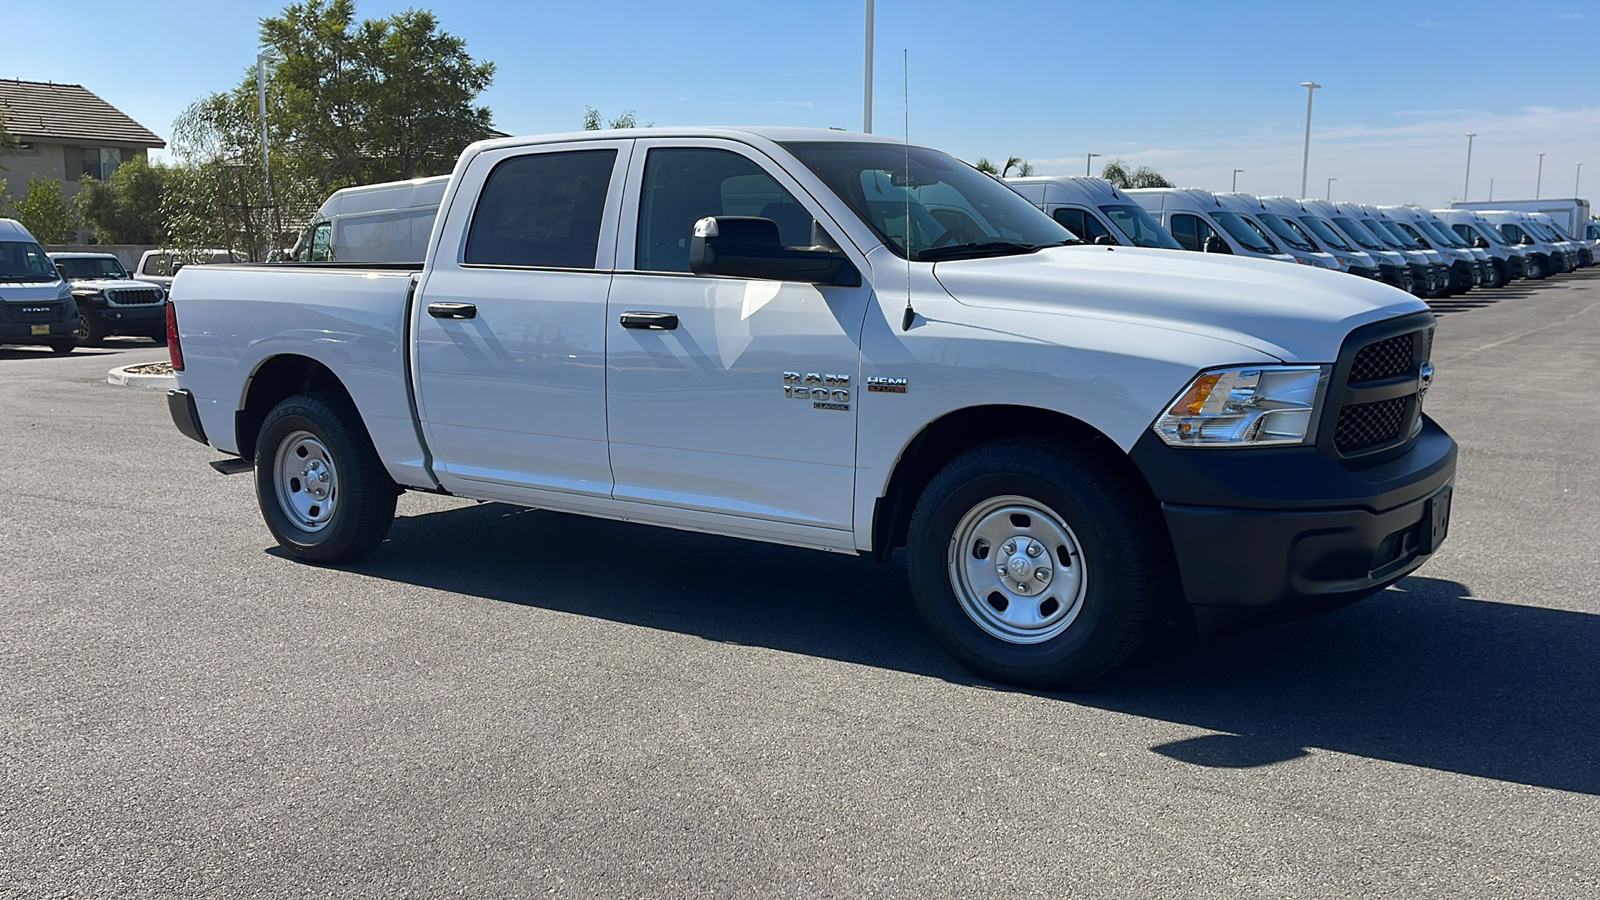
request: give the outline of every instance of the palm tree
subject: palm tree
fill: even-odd
[[[1101,177],[1119,189],[1176,187],[1153,168],[1145,166],[1130,170],[1127,164],[1120,159],[1114,159],[1104,166]]]

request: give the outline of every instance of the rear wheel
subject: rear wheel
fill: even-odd
[[[1149,512],[1134,491],[1089,454],[1037,439],[1012,439],[980,447],[957,458],[935,477],[915,507],[908,535],[908,575],[920,616],[944,648],[965,667],[988,679],[1029,687],[1063,687],[1091,680],[1122,662],[1143,640],[1169,565],[1164,543]]]
[[[268,527],[281,547],[302,560],[323,563],[353,560],[371,551],[385,538],[392,523],[398,489],[385,471],[354,407],[341,396],[329,394],[300,394],[282,401],[267,415],[258,437],[255,456],[257,499]]]

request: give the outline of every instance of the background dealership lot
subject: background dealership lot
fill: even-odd
[[[0,350],[0,492],[13,507],[0,525],[3,546],[0,727],[6,774],[0,812],[0,895],[604,894],[771,894],[1247,896],[1592,896],[1600,891],[1600,793],[1597,548],[1600,459],[1583,420],[1600,367],[1600,277],[1589,271],[1443,302],[1428,408],[1463,445],[1452,539],[1432,563],[1385,595],[1322,619],[1178,650],[1074,695],[1034,695],[976,683],[933,645],[914,619],[897,565],[408,494],[388,545],[349,569],[311,569],[282,557],[259,521],[249,478],[221,478],[204,465],[214,454],[173,432],[160,393],[104,385],[107,368],[162,356],[142,339],[57,359],[36,350]]]

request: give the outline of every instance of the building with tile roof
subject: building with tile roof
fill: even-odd
[[[0,115],[8,132],[22,144],[20,149],[0,158],[0,178],[5,178],[14,195],[24,189],[29,178],[41,177],[61,179],[67,196],[74,195],[85,175],[103,180],[123,162],[167,145],[159,136],[81,85],[0,79]]]

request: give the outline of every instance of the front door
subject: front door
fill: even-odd
[[[607,295],[615,254],[615,221],[632,141],[596,141],[489,152],[476,157],[463,177],[466,184],[484,183],[476,203],[461,197],[439,215],[448,217],[441,235],[466,235],[458,247],[441,247],[413,306],[414,362],[419,410],[442,487],[469,495],[538,500],[537,491],[605,499],[612,489],[606,437],[604,348]]]
[[[821,209],[788,175],[756,150],[733,141],[695,141],[693,146],[665,139],[637,142],[619,229],[618,268],[608,304],[608,422],[616,498],[678,509],[734,515],[796,525],[848,530],[852,525],[860,337],[872,282],[864,263]],[[706,216],[757,216],[774,220],[785,245],[842,244],[863,274],[863,286],[849,287],[691,275],[688,246],[696,221]],[[628,328],[620,322],[625,313],[653,313],[676,317],[672,328],[660,327],[668,319],[633,317]]]

